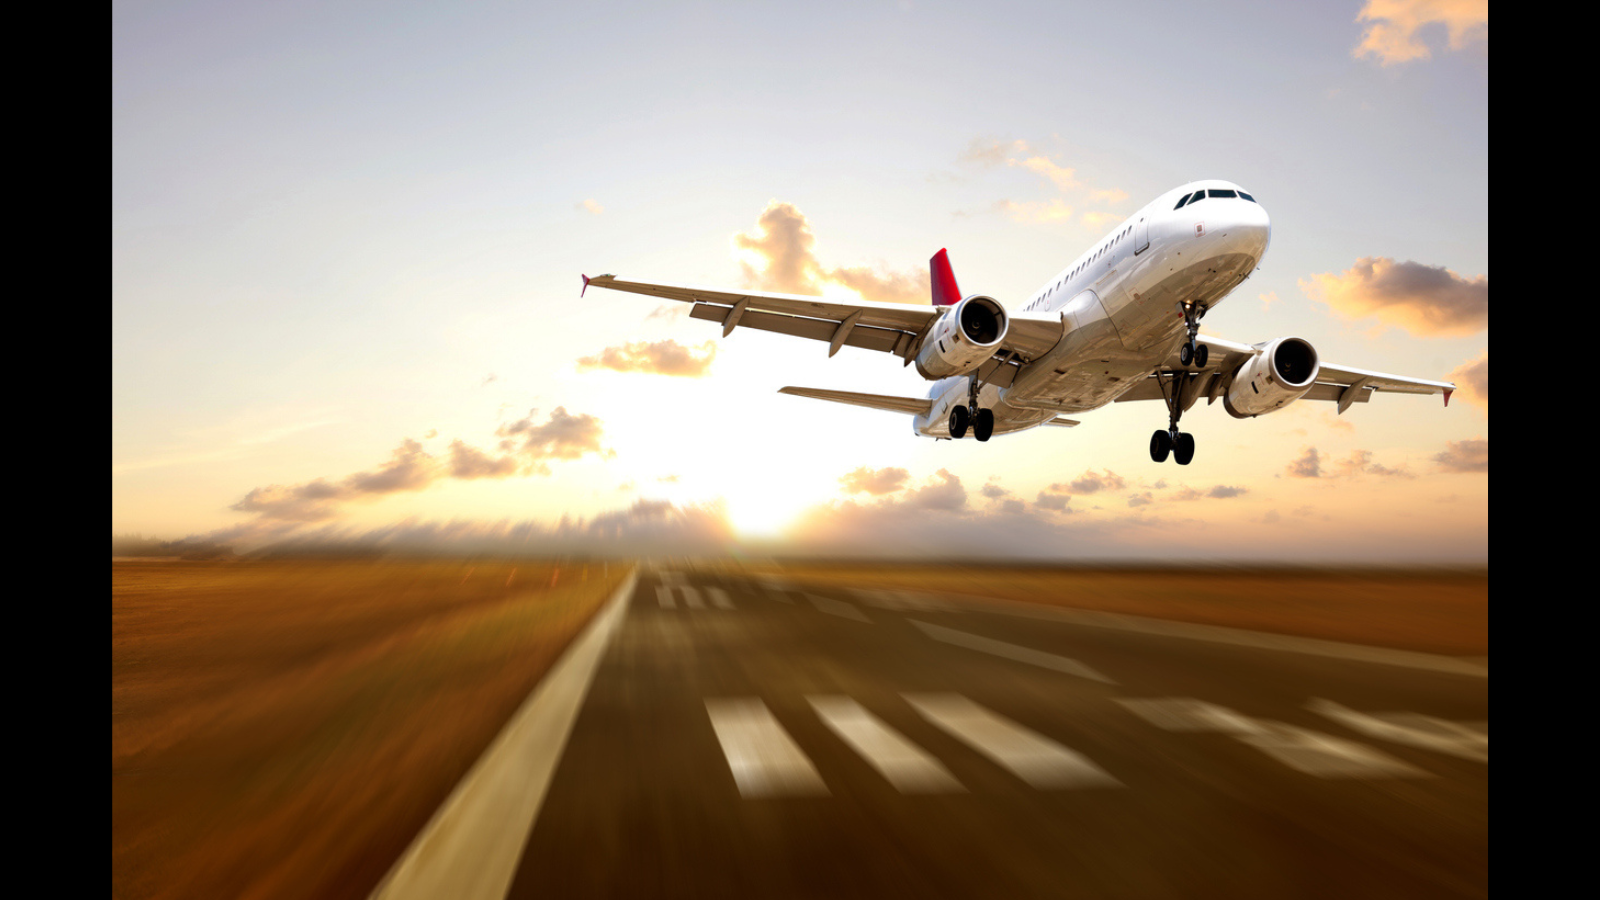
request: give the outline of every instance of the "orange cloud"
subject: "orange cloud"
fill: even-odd
[[[875,470],[865,467],[859,467],[839,479],[847,493],[866,493],[876,496],[892,493],[904,487],[909,475],[907,469],[896,467],[887,467]]]
[[[1449,379],[1458,385],[1457,396],[1466,402],[1481,408],[1484,413],[1488,412],[1489,399],[1488,376],[1488,349],[1486,347],[1477,357],[1462,364],[1450,372]]]
[[[1351,53],[1357,58],[1372,57],[1383,67],[1432,57],[1430,49],[1419,37],[1419,32],[1429,25],[1444,25],[1450,50],[1459,51],[1474,43],[1487,43],[1488,25],[1488,0],[1368,0],[1356,17],[1357,23],[1367,23],[1360,43]]]
[[[604,348],[598,355],[580,358],[576,367],[581,371],[600,368],[621,372],[640,372],[681,377],[701,377],[707,374],[716,352],[715,342],[707,341],[694,348],[685,347],[674,340],[669,339],[653,342],[631,342],[623,346]]]
[[[1488,290],[1486,274],[1469,279],[1441,266],[1430,266],[1410,261],[1396,263],[1392,258],[1360,258],[1353,267],[1338,275],[1322,273],[1297,281],[1300,288],[1310,299],[1327,304],[1338,314],[1348,319],[1377,318],[1382,325],[1392,325],[1422,336],[1452,337],[1473,334],[1488,327]]]
[[[1488,440],[1483,438],[1460,441],[1449,441],[1445,450],[1433,457],[1434,461],[1446,472],[1464,473],[1488,473]]]
[[[760,263],[759,268],[747,261],[741,261],[747,284],[764,290],[802,294],[820,294],[827,285],[837,285],[853,291],[866,300],[926,304],[930,296],[929,275],[924,268],[903,273],[889,272],[867,266],[828,268],[820,262],[814,252],[816,240],[807,217],[792,204],[772,200],[762,213],[754,231],[733,235],[734,246]]]

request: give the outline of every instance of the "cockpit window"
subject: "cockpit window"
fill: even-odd
[[[1251,202],[1257,202],[1251,195],[1241,190],[1238,192],[1238,196]]]
[[[1209,196],[1213,198],[1236,198],[1237,194],[1235,190],[1221,189],[1210,189]]]
[[[1205,197],[1206,193],[1203,189],[1196,192],[1191,196],[1189,201],[1191,204],[1199,201]]]

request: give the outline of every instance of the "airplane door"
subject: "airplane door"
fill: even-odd
[[[1134,234],[1135,240],[1134,253],[1137,255],[1149,247],[1148,230],[1149,232],[1148,219],[1142,216],[1136,225]]]

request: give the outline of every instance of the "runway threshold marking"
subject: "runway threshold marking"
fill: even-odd
[[[1256,748],[1292,769],[1321,778],[1377,778],[1428,777],[1428,773],[1364,744],[1280,722],[1252,718],[1220,706],[1191,698],[1155,698],[1151,699],[1117,699],[1118,703],[1158,727],[1174,732],[1211,732],[1229,734],[1241,742]]]
[[[854,605],[846,602],[808,593],[804,596],[820,611],[856,621],[871,624],[871,620]]]
[[[600,659],[624,617],[638,577],[636,568],[536,687],[370,895],[383,900],[448,897],[464,900],[501,900],[510,888],[519,860]]]
[[[1042,789],[1120,786],[1120,782],[1083,755],[985,708],[960,694],[905,694],[905,699],[928,721],[1013,773],[1033,787]]]
[[[829,694],[806,698],[825,724],[854,749],[901,793],[933,793],[964,792],[964,788],[940,762],[873,715],[852,698]]]
[[[713,587],[708,589],[708,593],[711,599],[713,605],[721,609],[731,609],[735,608],[729,597],[727,591],[721,588]]]
[[[759,698],[707,698],[705,704],[713,727],[741,796],[748,799],[788,795],[826,795],[829,791],[811,762]]]
[[[1314,699],[1307,704],[1307,708],[1366,736],[1484,763],[1488,763],[1488,737],[1486,728],[1480,729],[1467,724],[1407,712],[1361,713],[1325,699]]]
[[[1100,673],[1091,667],[1073,659],[915,620],[907,620],[929,637],[942,642],[1088,679],[1110,684],[1117,684],[1114,680]]]

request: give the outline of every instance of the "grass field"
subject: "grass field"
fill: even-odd
[[[113,563],[112,721],[113,897],[360,897],[370,891],[577,632],[626,574],[627,566],[499,562],[117,562]]]
[[[1461,656],[1488,655],[1488,570],[1229,569],[1005,567],[916,564],[912,563],[772,563],[750,569],[781,575],[795,583],[842,588],[900,590],[990,597]]]

